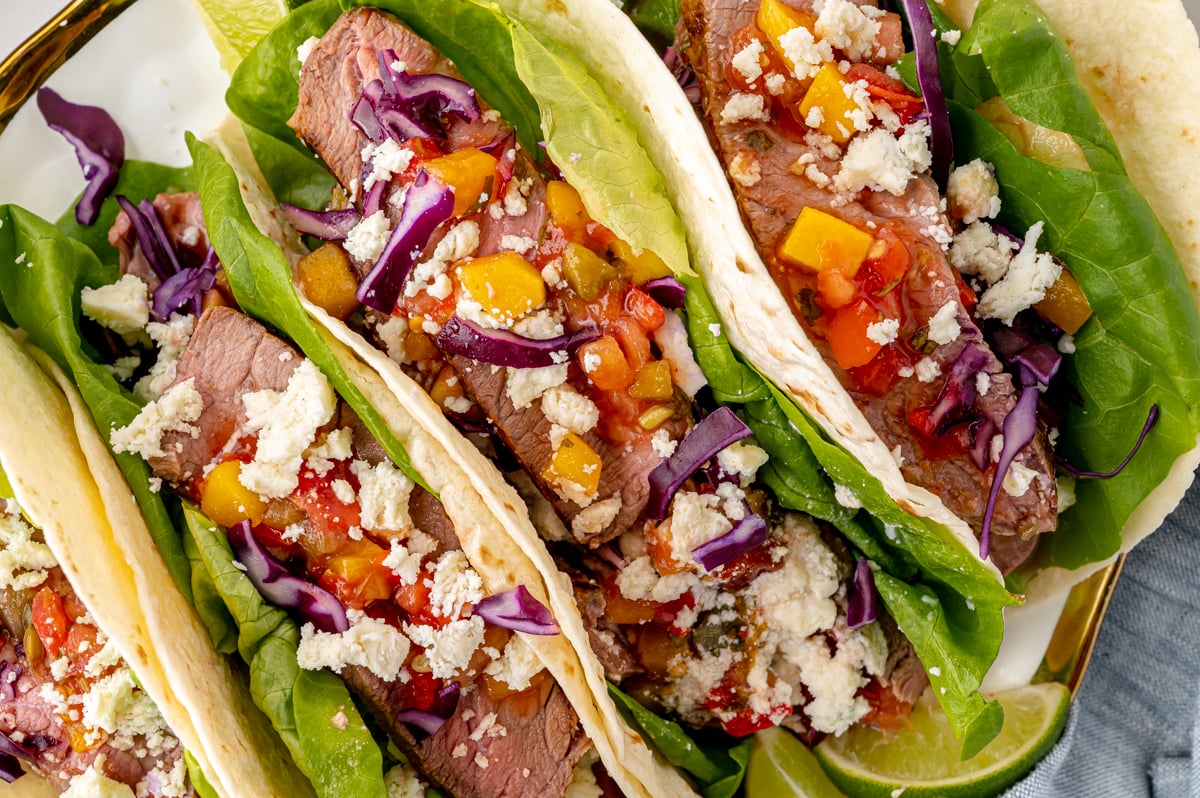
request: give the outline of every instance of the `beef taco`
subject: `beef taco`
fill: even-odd
[[[1013,602],[994,570],[956,533],[905,512],[860,465],[832,446],[731,349],[701,280],[695,279],[685,233],[628,118],[566,47],[489,8],[466,3],[381,3],[345,11],[339,2],[314,2],[294,11],[238,67],[228,98],[275,195],[307,200],[267,214],[252,195],[248,208],[292,257],[295,280],[312,318],[374,369],[403,402],[423,388],[420,417],[493,507],[510,493],[496,466],[523,488],[553,562],[538,539],[518,538],[549,584],[568,574],[587,625],[587,639],[574,641],[582,659],[601,662],[617,698],[648,734],[671,726],[646,708],[692,727],[716,727],[734,739],[783,722],[813,740],[859,722],[898,725],[930,678],[970,752],[995,734],[999,709],[976,692],[1002,634],[1001,607]],[[484,57],[438,29],[451,8],[458,28],[494,45]],[[722,403],[736,397],[753,404],[747,415],[762,423],[753,443],[750,428]],[[818,467],[813,446],[834,450],[828,476]],[[299,248],[281,217],[311,237]],[[704,785],[705,767],[676,760]],[[863,612],[878,591],[887,612]],[[606,701],[604,683],[591,680],[598,704]],[[494,461],[485,462],[463,432]],[[541,18],[521,6],[522,20]]]
[[[922,3],[904,3],[906,17],[862,3],[830,2],[685,2],[671,60],[682,70],[707,132],[691,122],[685,97],[643,61],[603,59],[616,85],[638,76],[653,97],[642,125],[703,256],[703,274],[735,346],[830,435],[863,462],[912,511],[974,533],[1014,587],[1035,600],[1095,569],[1154,529],[1192,481],[1200,423],[1193,408],[1198,360],[1193,183],[1177,179],[1179,165],[1196,157],[1184,109],[1195,106],[1170,92],[1144,55],[1168,51],[1186,71],[1200,69],[1200,51],[1178,4],[1119,28],[1140,43],[1114,42],[1106,12],[1083,22],[1070,8],[1013,0],[982,3],[956,22]],[[579,8],[555,18],[566,36],[593,24]],[[1112,14],[1129,15],[1130,6],[1113,3]]]
[[[0,354],[6,378],[0,393],[0,459],[2,482],[3,611],[0,615],[0,740],[3,744],[3,780],[13,784],[7,794],[34,795],[190,796],[303,794],[304,781],[281,755],[282,746],[263,730],[264,719],[252,704],[247,690],[212,650],[204,628],[171,583],[147,536],[143,520],[126,493],[122,502],[106,503],[103,492],[121,479],[111,462],[93,472],[84,449],[105,450],[90,419],[75,415],[70,407],[78,401],[51,362],[36,352],[51,378],[7,331],[0,331]],[[22,776],[21,763],[33,773]]]

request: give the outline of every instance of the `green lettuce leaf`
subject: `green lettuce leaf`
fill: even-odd
[[[219,798],[219,794],[211,784],[192,755],[185,749],[183,753],[185,765],[192,787],[200,798]]]
[[[106,439],[112,429],[128,425],[140,411],[143,402],[118,384],[113,375],[93,359],[80,331],[80,293],[83,287],[105,284],[115,277],[115,270],[106,268],[91,248],[69,237],[44,220],[18,206],[0,205],[0,295],[17,325],[24,329],[36,345],[48,353],[75,383],[91,413],[98,429]],[[192,601],[189,564],[162,497],[150,489],[150,469],[140,456],[125,453],[114,456],[142,511],[157,546],[178,589]]]
[[[692,775],[698,783],[705,798],[731,798],[743,780],[751,746],[749,738],[727,747],[704,744],[692,736],[679,724],[659,716],[609,682],[609,693],[618,706],[668,762]]]
[[[187,141],[192,157],[211,242],[218,255],[235,297],[242,310],[284,332],[327,377],[337,392],[352,408],[398,468],[420,485],[428,489],[423,478],[411,464],[402,443],[388,429],[382,418],[350,378],[303,308],[291,281],[291,269],[284,254],[273,241],[257,229],[243,201],[236,172],[216,150],[189,134]]]
[[[384,780],[382,753],[370,735],[343,682],[329,671],[302,671],[296,657],[300,631],[284,611],[266,603],[244,572],[237,567],[229,543],[220,528],[189,503],[183,504],[184,534],[190,539],[189,548],[197,554],[197,567],[203,567],[238,626],[237,650],[250,669],[250,692],[257,706],[266,714],[302,772],[311,780],[322,798],[387,798]],[[333,719],[341,713],[347,720],[344,730]]]

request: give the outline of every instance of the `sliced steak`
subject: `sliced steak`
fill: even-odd
[[[255,321],[239,311],[220,306],[207,309],[197,323],[192,338],[181,356],[172,385],[191,379],[204,402],[204,411],[197,422],[199,435],[170,430],[163,437],[164,456],[149,461],[157,476],[177,484],[200,477],[204,469],[245,424],[246,415],[242,397],[245,393],[267,389],[283,391],[300,360],[294,350]]]
[[[981,471],[967,453],[930,453],[908,421],[911,413],[935,404],[952,366],[967,342],[982,342],[979,327],[959,302],[958,322],[962,331],[959,341],[938,347],[931,355],[943,375],[925,383],[914,377],[901,379],[881,395],[855,390],[855,378],[839,367],[828,344],[805,319],[794,280],[775,254],[776,244],[805,207],[817,208],[862,227],[894,230],[915,256],[903,288],[910,310],[900,324],[899,340],[910,340],[945,303],[959,300],[959,279],[929,230],[944,221],[935,184],[926,174],[912,179],[902,196],[864,190],[856,201],[842,202],[822,179],[805,176],[805,164],[831,178],[839,170],[841,150],[806,140],[802,128],[748,119],[730,125],[721,121],[722,110],[735,89],[728,78],[734,34],[754,22],[758,4],[723,0],[682,0],[683,22],[680,45],[700,80],[703,109],[712,141],[728,172],[744,218],[769,269],[827,363],[851,394],[868,420],[890,450],[900,446],[904,478],[939,495],[949,509],[979,531],[995,468]],[[1035,544],[1034,536],[1056,527],[1057,500],[1052,462],[1041,433],[1017,458],[1017,463],[1036,472],[1032,485],[1021,497],[1001,490],[992,523],[992,558],[1006,574],[1027,557]],[[991,376],[991,389],[977,401],[976,410],[999,428],[1016,401],[1016,391],[990,348],[981,371]],[[880,35],[886,53],[895,48],[891,17]],[[807,8],[812,4],[802,1],[789,4]]]
[[[344,668],[342,676],[389,734],[399,744],[425,778],[459,798],[514,798],[518,796],[562,796],[571,780],[573,767],[592,745],[582,731],[577,718],[561,689],[556,684],[542,694],[534,688],[496,702],[479,688],[465,688],[452,715],[433,736],[418,740],[407,725],[396,719],[394,707],[402,700],[403,686],[399,681],[387,683],[366,669],[355,666]]]
[[[210,247],[198,194],[194,193],[162,194],[155,197],[152,203],[162,222],[164,230],[180,256],[194,260],[181,265],[186,266],[199,265]],[[108,234],[108,240],[119,252],[121,274],[133,274],[147,283],[151,292],[162,282],[141,250],[128,215],[122,210],[118,214]]]

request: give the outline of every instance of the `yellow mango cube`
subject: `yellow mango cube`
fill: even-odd
[[[584,495],[593,496],[599,489],[602,466],[601,458],[591,446],[576,433],[567,433],[553,455],[550,463],[543,474],[549,481],[560,484],[566,482],[579,487]]]
[[[494,177],[498,161],[494,156],[477,149],[465,149],[421,163],[425,171],[453,189],[455,201],[453,214],[460,215],[465,213],[479,200],[482,193],[489,188]]]
[[[586,233],[586,226],[591,220],[576,189],[563,181],[557,180],[546,183],[546,205],[548,213],[555,224],[563,230],[569,240],[581,240]]]
[[[615,239],[609,244],[608,251],[614,264],[634,285],[641,285],[650,280],[671,275],[671,271],[658,255],[648,249],[636,249],[621,239]]]
[[[777,250],[779,257],[786,262],[816,271],[835,268],[847,278],[853,277],[866,257],[874,241],[873,236],[849,223],[815,208],[806,207],[801,212],[797,220]]]
[[[480,303],[485,312],[499,320],[516,319],[542,304],[546,298],[546,287],[539,271],[521,256],[514,252],[509,251],[463,261],[457,270],[460,282],[474,300]]]
[[[779,0],[763,0],[756,15],[756,26],[765,34],[774,48],[790,69],[794,70],[795,65],[787,56],[779,42],[780,38],[797,27],[805,27],[811,31],[817,17],[811,13],[792,8]]]
[[[811,111],[815,108],[820,109],[820,122],[814,126],[820,132],[827,135],[839,144],[845,143],[854,133],[856,129],[851,115],[862,110],[858,103],[847,94],[846,89],[847,83],[836,67],[830,64],[826,64],[820,69],[806,93],[800,105],[801,116],[806,120],[810,119]]]
[[[337,318],[344,319],[359,307],[357,296],[358,281],[353,272],[348,253],[339,245],[330,241],[303,257],[296,263],[296,273],[305,297]]]
[[[256,524],[261,521],[267,508],[265,500],[256,493],[243,485],[239,479],[242,463],[237,460],[226,460],[211,470],[205,479],[201,492],[201,511],[215,522],[223,526],[228,527],[247,519]]]

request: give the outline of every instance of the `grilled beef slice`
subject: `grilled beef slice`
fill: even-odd
[[[570,781],[573,767],[590,745],[561,689],[555,684],[536,706],[531,706],[523,693],[495,702],[482,690],[466,689],[452,718],[432,737],[418,741],[407,726],[396,719],[402,697],[402,683],[387,683],[363,667],[345,667],[342,677],[427,779],[456,795],[476,798],[541,794],[560,795]],[[157,476],[176,482],[196,481],[216,455],[236,442],[245,420],[243,397],[246,392],[268,389],[283,392],[301,355],[249,317],[228,308],[213,307],[203,314],[177,368],[176,383],[192,378],[204,401],[204,411],[196,423],[200,433],[195,439],[186,433],[169,441],[183,445],[175,456],[152,462]],[[438,541],[437,554],[460,547],[451,522],[438,499],[415,487],[408,506],[415,525]],[[343,405],[336,416],[338,425],[351,427],[356,454],[376,463],[383,454],[360,421]],[[508,735],[470,739],[470,732],[481,718],[493,713]]]
[[[791,295],[774,247],[805,206],[824,210],[860,226],[888,224],[901,230],[914,251],[914,265],[906,276],[909,301],[919,305],[913,315],[923,321],[949,301],[958,299],[956,275],[941,249],[925,230],[941,219],[919,215],[922,208],[939,206],[936,186],[927,174],[913,178],[902,196],[865,190],[857,201],[835,204],[833,192],[790,170],[802,156],[812,157],[815,167],[830,177],[838,171],[840,158],[831,158],[806,142],[803,133],[774,123],[750,120],[724,125],[719,116],[734,89],[728,79],[734,33],[754,22],[758,4],[723,0],[682,0],[683,22],[679,44],[700,81],[703,110],[711,139],[728,172],[733,164],[757,163],[761,175],[757,181],[730,179],[745,221],[767,265],[787,297]],[[932,355],[944,376],[925,384],[914,378],[902,379],[883,397],[854,391],[855,401],[890,450],[900,446],[904,478],[939,495],[949,509],[978,530],[982,523],[993,471],[982,472],[966,453],[928,458],[908,421],[910,411],[935,405],[951,367],[965,346],[985,346],[979,328],[961,306],[957,320],[963,332],[958,341],[938,348]],[[1001,490],[991,526],[991,556],[1003,572],[1009,571],[1030,555],[1038,534],[1055,528],[1057,503],[1053,467],[1042,431],[1016,460],[1038,474],[1025,494],[1017,498]],[[999,428],[1016,401],[1016,391],[990,348],[982,371],[990,376],[991,389],[977,401],[977,411]],[[827,343],[819,336],[810,336],[846,389],[853,390],[851,378],[838,366]],[[893,56],[895,32],[889,24],[881,34],[885,52]],[[920,322],[900,330],[901,338],[917,334]],[[801,0],[796,7],[812,5]]]
[[[352,122],[349,115],[368,82],[379,77],[377,53],[390,48],[411,72],[435,72],[461,78],[453,66],[430,45],[389,15],[371,9],[358,9],[345,14],[314,47],[301,72],[298,109],[288,123],[319,157],[351,196],[363,168],[362,151],[370,141]],[[559,495],[541,476],[552,455],[548,423],[538,402],[516,409],[507,394],[508,372],[458,356],[449,357],[467,392],[495,425],[503,439],[569,526],[583,508]],[[661,460],[645,436],[626,445],[612,443],[591,432],[584,437],[602,459],[602,481],[596,502],[620,495],[621,509],[604,528],[575,531],[579,540],[596,546],[629,528],[642,513],[648,496],[647,475]],[[483,210],[469,216],[480,227],[480,245],[476,254],[481,257],[498,252],[505,235],[538,240],[546,222],[545,181],[533,160],[519,147],[514,154],[513,179],[506,190],[522,182],[527,209],[522,215],[504,214],[496,218]],[[482,118],[472,123],[451,116],[446,126],[447,150],[484,145],[506,134],[502,123]],[[405,185],[396,176],[385,191],[381,206],[395,224],[401,212],[387,199]],[[439,229],[427,244],[423,257],[428,258],[445,232]],[[362,274],[374,264],[355,264]]]

